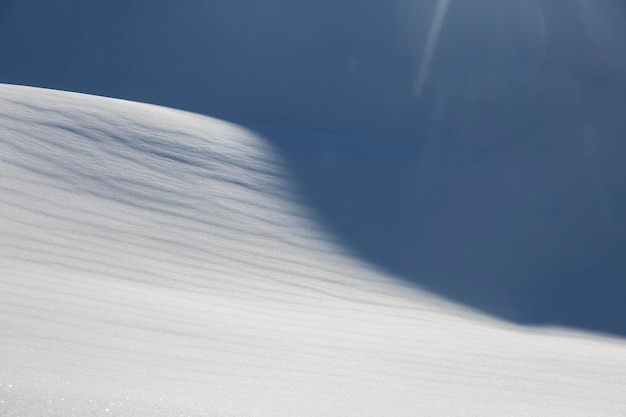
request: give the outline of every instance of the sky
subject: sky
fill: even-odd
[[[563,115],[554,107],[571,106],[575,99],[545,86],[567,78],[586,102],[611,108],[622,97],[613,87],[623,88],[626,63],[623,39],[626,31],[624,6],[617,0],[580,0],[559,4],[545,0],[474,0],[469,2],[424,0],[264,1],[187,0],[175,3],[160,0],[98,1],[62,0],[48,1],[26,0],[4,2],[0,14],[0,51],[3,57],[0,79],[4,82],[49,87],[155,103],[217,116],[376,137],[386,140],[422,142],[441,96],[462,109],[485,109],[469,116],[478,123],[501,123],[506,134],[524,123],[528,129],[540,129]],[[435,42],[422,93],[416,94],[416,79],[427,52],[428,38],[437,7],[448,2]],[[447,124],[460,124],[463,116],[449,114]]]
[[[559,323],[626,335],[619,295],[624,290],[626,226],[620,213],[626,212],[624,118],[626,95],[626,10],[619,0],[578,0],[561,3],[545,0],[500,0],[444,1],[427,0],[263,1],[189,0],[178,2],[138,0],[84,1],[78,0],[4,1],[0,10],[0,82],[39,86],[158,104],[231,120],[260,133],[281,150],[299,176],[303,194],[333,232],[362,257],[408,281],[500,317],[528,323]],[[307,154],[267,124],[353,136],[355,143],[332,145],[333,136],[315,139]],[[517,287],[529,276],[542,283],[544,291]],[[313,180],[323,165],[329,182],[323,187]],[[436,278],[440,275],[470,277],[465,283]],[[580,314],[580,294],[586,294],[585,309],[594,313]],[[399,146],[385,150],[370,143]],[[365,154],[366,165],[357,162]]]

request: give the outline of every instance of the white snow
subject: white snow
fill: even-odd
[[[0,416],[300,416],[626,416],[626,342],[558,329],[534,330],[499,322],[405,286],[354,256],[323,227],[301,196],[287,162],[264,138],[244,128],[215,119],[154,106],[78,94],[5,85],[0,87]]]

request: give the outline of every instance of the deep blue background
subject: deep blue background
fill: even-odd
[[[558,117],[558,104],[571,105],[572,98],[551,96],[556,102],[546,103],[543,91],[527,92],[529,82],[537,89],[566,78],[585,89],[595,88],[594,82],[623,86],[626,69],[624,7],[618,0],[586,0],[566,2],[542,0],[452,0],[437,49],[427,89],[421,100],[413,95],[413,86],[436,0],[171,0],[2,0],[0,11],[0,81],[57,88],[132,99],[226,117],[370,135],[393,140],[420,140],[428,123],[424,111],[433,106],[435,89],[460,100],[484,100],[473,107],[487,105],[497,108],[500,114],[527,127],[547,122],[539,118]],[[544,29],[539,18],[543,14]]]
[[[436,0],[91,0],[5,0],[0,3],[0,82],[41,86],[149,102],[235,120],[257,130],[279,147],[291,162],[306,196],[332,230],[360,255],[408,281],[500,317],[522,323],[565,325],[626,336],[626,6],[619,0],[451,0],[424,89],[418,97],[414,88]],[[268,128],[266,123],[353,135],[354,139],[314,136],[308,141],[299,131]]]

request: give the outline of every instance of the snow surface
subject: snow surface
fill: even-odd
[[[289,165],[278,151],[257,133],[224,121],[155,106],[63,92],[4,85],[0,89],[0,416],[471,416],[626,416],[626,346],[625,341],[554,329],[535,330],[499,322],[404,285],[355,256],[328,232],[302,197]]]

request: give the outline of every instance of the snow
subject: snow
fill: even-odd
[[[626,416],[626,343],[620,339],[555,328],[534,329],[501,322],[406,285],[355,255],[325,226],[303,196],[293,169],[278,149],[255,131],[217,119],[150,105],[57,91],[4,85],[0,87],[0,416],[7,416],[416,416]]]

